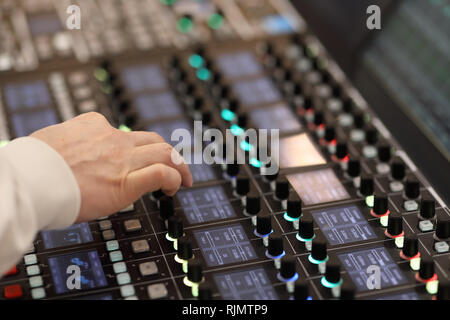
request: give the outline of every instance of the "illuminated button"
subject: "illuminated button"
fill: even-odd
[[[418,204],[415,200],[408,200],[404,202],[403,206],[405,210],[409,212],[409,211],[413,211],[418,210],[419,205]]]
[[[391,191],[394,192],[399,192],[403,190],[404,188],[403,183],[399,181],[394,181],[389,184],[389,186]]]
[[[158,299],[165,298],[168,296],[168,292],[166,287],[164,284],[160,283],[161,284],[155,284],[147,286],[147,292],[150,299],[153,300]]]
[[[112,224],[110,220],[104,220],[99,222],[99,226],[100,230],[107,230],[112,228]]]
[[[433,223],[429,220],[424,220],[419,222],[419,229],[423,232],[428,232],[433,230],[434,228]]]
[[[125,285],[130,283],[131,282],[131,278],[129,274],[130,273],[125,272],[117,275],[116,278],[118,285]]]
[[[109,255],[111,262],[115,262],[123,260],[123,255],[121,251],[113,251],[109,253]]]
[[[134,285],[125,285],[120,287],[120,290],[122,297],[129,297],[135,295],[135,290],[133,286]]]
[[[39,261],[37,261],[37,256],[34,254],[28,254],[30,255],[25,255],[24,258],[24,264],[26,265],[30,265],[35,264]]]
[[[113,264],[113,269],[116,274],[122,273],[127,271],[127,267],[125,263],[126,262],[117,262]]]
[[[46,297],[46,293],[44,288],[35,288],[31,290],[31,294],[32,298],[36,300],[38,299],[42,299]]]
[[[102,232],[102,234],[103,240],[107,241],[111,240],[115,238],[115,232],[112,230],[106,230]]]
[[[117,240],[110,240],[112,241],[108,241],[106,244],[107,251],[114,251],[119,249],[119,244]]]
[[[22,297],[23,293],[21,285],[17,285],[11,285],[5,286],[3,291],[4,293],[4,297],[7,299],[16,299]]]
[[[150,247],[147,240],[143,239],[144,240],[137,240],[132,242],[131,245],[133,253],[137,254],[146,252],[150,251]]]
[[[444,253],[449,251],[449,246],[446,242],[442,241],[434,243],[434,247],[435,251],[439,253]]]
[[[141,223],[139,219],[131,219],[124,222],[125,231],[129,233],[134,232],[141,231],[142,227]]]
[[[158,274],[158,268],[156,262],[152,261],[148,261],[150,262],[146,262],[139,264],[139,270],[141,275],[143,276],[147,276],[154,275]]]
[[[15,266],[11,268],[5,275],[6,276],[12,276],[18,274],[18,270],[17,266]]]
[[[34,276],[40,274],[40,269],[38,265],[33,265],[26,267],[26,272],[28,276]]]
[[[43,286],[43,278],[40,276],[34,276],[29,278],[29,283],[31,288],[34,288]]]

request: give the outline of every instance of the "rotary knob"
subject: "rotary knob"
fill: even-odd
[[[391,175],[394,180],[403,180],[405,176],[405,165],[402,163],[398,161],[396,161],[391,164]]]
[[[202,281],[203,277],[203,270],[201,262],[199,259],[194,258],[194,259],[189,260],[188,265],[188,269],[187,276],[188,280],[189,280],[194,283],[199,283]]]
[[[297,300],[307,300],[309,296],[309,291],[308,286],[306,280],[302,279],[297,279],[299,280],[296,280],[294,288],[294,299]]]
[[[248,177],[244,175],[238,175],[236,179],[236,192],[240,197],[247,195],[250,189],[250,181]]]
[[[386,214],[388,211],[388,201],[387,197],[383,196],[375,196],[374,200],[373,211],[375,215],[380,216]]]
[[[362,177],[360,183],[359,191],[361,195],[366,197],[372,195],[374,192],[374,182],[372,178],[368,177]]]
[[[290,195],[289,196],[287,203],[287,210],[286,212],[289,217],[293,219],[299,219],[302,213],[302,202],[298,195],[294,193]]]
[[[436,227],[435,236],[439,239],[443,239],[441,240],[448,239],[450,236],[450,219],[447,217],[438,217],[436,223]]]
[[[293,256],[289,255],[285,255],[281,260],[280,272],[280,276],[284,279],[292,279],[296,274],[296,260]]]
[[[173,198],[168,196],[164,196],[159,199],[160,216],[163,220],[167,220],[172,216],[174,215],[174,205]]]
[[[289,183],[286,177],[278,177],[276,181],[275,190],[275,194],[276,198],[280,200],[284,200],[288,198],[289,196]]]
[[[358,177],[359,176],[361,172],[361,168],[360,161],[356,159],[351,159],[348,161],[347,168],[347,173],[349,177],[354,178]]]
[[[405,184],[405,196],[409,199],[415,199],[419,197],[420,195],[420,185],[419,181],[415,180],[408,179]]]
[[[169,237],[173,239],[177,239],[183,236],[184,233],[183,228],[183,220],[181,217],[175,216],[171,216],[168,220],[168,233]]]
[[[418,239],[417,235],[416,235],[412,233],[405,236],[404,241],[403,247],[401,252],[403,256],[404,257],[408,259],[414,257],[418,254],[419,250]]]
[[[257,216],[256,228],[256,232],[260,235],[264,236],[270,234],[272,231],[272,219],[271,215],[263,213],[259,213]]]
[[[178,239],[177,256],[180,259],[184,260],[188,260],[192,258],[193,257],[192,242],[186,237],[182,237]]]
[[[435,201],[433,200],[428,199],[424,199],[421,201],[420,208],[420,217],[425,220],[434,218],[435,214]]]
[[[246,198],[246,208],[245,206],[246,213],[252,216],[256,216],[261,210],[261,206],[260,202],[261,198],[259,194],[255,191],[250,191]]]
[[[273,257],[277,257],[281,255],[284,251],[283,240],[281,235],[272,233],[269,235],[268,246],[268,254]]]

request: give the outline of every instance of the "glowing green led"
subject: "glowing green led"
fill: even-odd
[[[190,66],[194,68],[198,68],[202,67],[204,59],[203,61],[203,59],[200,55],[196,54],[189,56],[189,62]]]
[[[160,0],[161,3],[165,5],[171,6],[172,5],[177,1],[175,0]]]
[[[246,141],[241,141],[240,145],[241,149],[248,152],[252,150],[252,148],[253,148],[251,144]]]
[[[0,147],[2,147],[6,146],[9,142],[8,140],[0,140]]]
[[[97,80],[101,82],[105,82],[107,81],[109,77],[108,73],[105,69],[101,68],[97,68],[94,72],[94,76]]]
[[[225,120],[228,121],[232,121],[235,117],[235,113],[227,109],[223,109],[221,113],[221,117]]]
[[[324,287],[329,288],[330,288],[330,289],[338,286],[342,284],[343,280],[341,279],[340,278],[339,282],[335,283],[329,282],[325,277],[325,276],[321,278],[321,283]]]
[[[230,129],[231,133],[237,136],[242,135],[244,132],[244,130],[236,124],[233,124]]]
[[[312,257],[312,255],[309,255],[308,258],[309,261],[314,264],[318,265],[322,263],[327,262],[329,258],[328,256],[323,260],[318,260]]]
[[[426,283],[426,289],[429,294],[432,295],[436,294],[438,290],[438,286],[439,282],[438,280],[434,280]]]
[[[197,76],[200,80],[205,81],[209,79],[211,75],[210,71],[208,69],[204,68],[201,68],[197,70]]]
[[[126,132],[131,132],[132,130],[127,126],[123,124],[119,126],[119,130]]]
[[[101,88],[101,90],[103,93],[108,95],[112,93],[112,87],[109,85],[102,85]]]
[[[262,165],[261,161],[259,161],[259,160],[255,158],[251,158],[249,162],[253,167],[260,168]]]
[[[371,196],[367,196],[365,199],[365,202],[368,207],[372,208],[374,205],[374,195],[369,195]]]
[[[184,16],[185,17],[181,17],[177,22],[177,28],[180,32],[185,33],[186,33],[190,32],[193,28],[193,23],[190,17]]]
[[[213,29],[218,29],[222,26],[224,21],[224,17],[220,14],[219,13],[215,13],[210,16],[209,17],[207,21],[208,26]]]

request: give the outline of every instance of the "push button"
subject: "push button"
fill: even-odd
[[[168,292],[166,286],[163,284],[152,284],[154,285],[149,285],[147,288],[148,295],[150,299],[154,300],[155,299],[159,299],[164,298],[168,296]]]
[[[21,285],[9,285],[4,287],[4,297],[7,299],[15,299],[19,298],[23,296],[23,293]]]
[[[142,227],[142,226],[139,219],[131,219],[124,222],[125,231],[129,233],[134,232],[141,231]]]
[[[150,262],[141,263],[139,266],[139,270],[141,275],[143,276],[147,276],[154,275],[158,273],[158,269],[157,264],[153,261],[148,261]]]
[[[150,247],[147,240],[143,239],[145,240],[137,240],[132,242],[131,245],[133,253],[138,254],[138,253],[142,253],[150,251]]]

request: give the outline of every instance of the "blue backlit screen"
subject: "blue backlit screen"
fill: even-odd
[[[92,234],[88,223],[82,223],[73,225],[68,228],[60,230],[54,230],[42,231],[41,233],[45,249],[49,249],[56,248],[74,245],[84,243],[92,242],[93,240]]]

